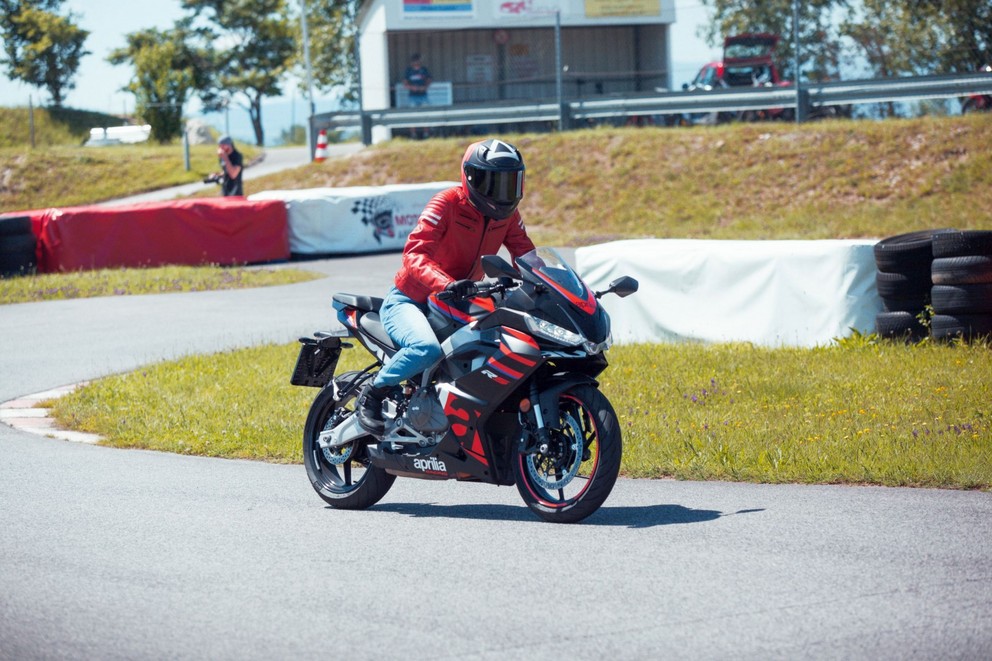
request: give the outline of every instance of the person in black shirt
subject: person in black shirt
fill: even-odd
[[[218,142],[218,155],[221,171],[217,176],[223,196],[243,196],[243,185],[242,181],[243,163],[243,156],[235,147],[232,139],[228,136],[222,136]]]

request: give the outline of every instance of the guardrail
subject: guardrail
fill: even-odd
[[[310,119],[313,136],[320,129],[360,130],[365,144],[370,144],[373,125],[390,128],[441,127],[527,122],[557,122],[560,128],[567,130],[578,120],[654,115],[674,115],[687,113],[731,112],[777,108],[801,109],[800,117],[809,116],[821,108],[868,103],[963,97],[975,94],[992,94],[992,74],[968,74],[876,79],[803,84],[797,93],[796,87],[727,88],[708,91],[678,92],[659,92],[647,94],[570,100],[561,104],[545,100],[535,103],[501,103],[458,105],[431,108],[370,110],[315,115]]]

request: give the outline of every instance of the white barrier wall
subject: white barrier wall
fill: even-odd
[[[461,183],[457,182],[433,182],[420,184],[267,191],[248,196],[249,200],[282,200],[286,204],[290,252],[295,255],[324,255],[349,254],[401,250],[427,202],[438,192]]]
[[[576,268],[588,285],[599,291],[618,276],[631,275],[640,282],[640,291],[624,299],[609,295],[601,300],[612,318],[614,339],[619,343],[672,341],[747,342],[764,346],[828,346],[834,338],[850,336],[853,328],[866,335],[875,331],[875,315],[882,310],[875,283],[874,240],[772,241],[630,240],[576,249]]]

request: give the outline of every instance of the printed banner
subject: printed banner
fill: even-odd
[[[556,12],[561,11],[560,1],[556,0],[507,0],[499,3],[497,10],[498,17],[511,17],[524,18],[553,16]]]
[[[587,18],[598,18],[632,16],[659,16],[661,12],[661,0],[585,0],[585,14]]]
[[[473,16],[473,0],[403,0],[403,18],[430,18],[441,17],[446,18],[451,17],[464,18]]]

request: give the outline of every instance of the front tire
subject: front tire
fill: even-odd
[[[535,514],[546,521],[558,523],[574,523],[584,519],[595,512],[611,493],[619,472],[622,452],[622,441],[616,414],[608,399],[593,386],[581,385],[559,394],[559,420],[546,420],[552,441],[546,453],[518,453],[513,462],[515,482],[522,499]]]
[[[395,480],[395,476],[387,473],[382,469],[371,465],[367,453],[367,439],[359,439],[350,444],[333,450],[321,448],[318,442],[319,433],[342,422],[354,414],[354,400],[360,384],[353,384],[358,372],[348,372],[337,377],[319,392],[312,405],[305,424],[303,443],[304,464],[311,483],[318,495],[333,508],[356,510],[367,509],[379,501],[388,491]],[[338,399],[334,398],[336,393],[345,393]]]

